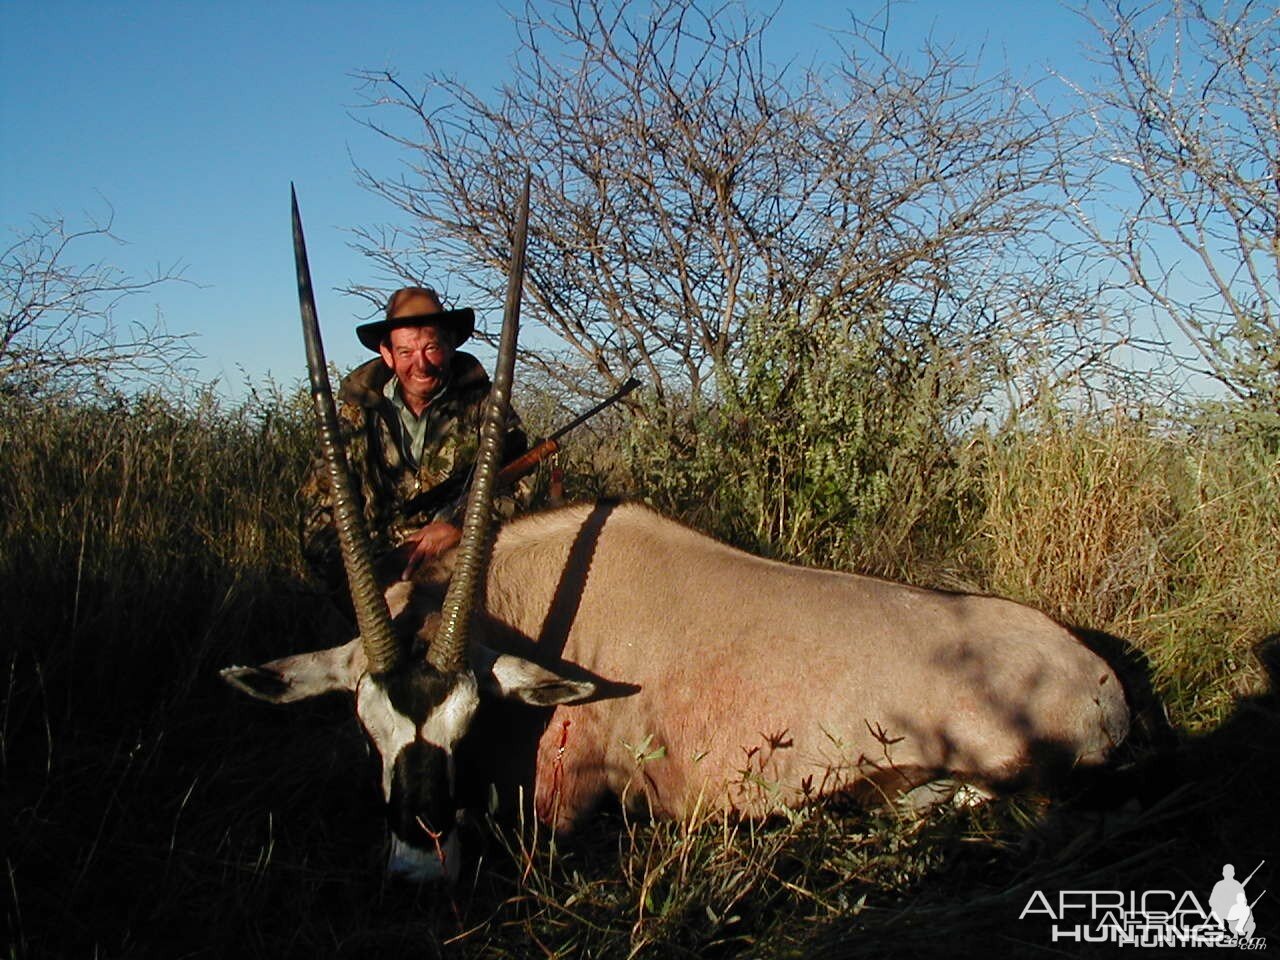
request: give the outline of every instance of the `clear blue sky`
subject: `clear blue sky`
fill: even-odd
[[[482,0],[327,2],[157,2],[85,0],[3,0],[0,4],[0,224],[8,233],[36,215],[62,214],[74,223],[115,210],[114,232],[130,243],[100,253],[135,276],[180,262],[193,285],[169,285],[134,299],[117,316],[151,318],[159,308],[171,332],[197,331],[201,377],[220,378],[237,395],[244,375],[271,374],[288,385],[304,374],[288,222],[288,183],[297,183],[329,358],[345,369],[365,356],[349,331],[363,303],[333,291],[345,283],[369,281],[372,269],[347,244],[346,227],[395,220],[395,212],[356,185],[351,158],[379,174],[394,175],[402,158],[395,148],[358,123],[362,97],[354,71],[391,67],[409,82],[430,71],[446,71],[485,91],[502,84],[515,44],[515,28],[503,5]],[[891,7],[889,47],[913,51],[924,34],[974,50],[985,43],[984,61],[994,68],[1005,62],[1025,78],[1043,77],[1046,65],[1076,73],[1085,26],[1055,0],[902,0]],[[840,3],[782,0],[770,38],[773,59],[807,62],[832,47],[826,29],[847,26],[850,14],[875,17],[882,1]]]

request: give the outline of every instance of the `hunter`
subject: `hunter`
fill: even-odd
[[[338,395],[338,413],[355,488],[362,499],[376,558],[391,558],[406,580],[424,561],[437,557],[459,543],[461,518],[449,509],[466,491],[479,442],[479,426],[490,387],[489,377],[475,357],[458,349],[474,332],[474,314],[471,308],[445,309],[435,291],[424,286],[398,289],[387,301],[384,319],[358,326],[355,333],[362,344],[379,355],[344,377]],[[317,456],[302,489],[302,549],[310,568],[339,594],[345,581],[333,519],[331,487],[322,457]],[[502,460],[520,456],[529,444],[514,411],[509,417]],[[524,492],[501,491],[496,507],[502,515],[511,516]]]

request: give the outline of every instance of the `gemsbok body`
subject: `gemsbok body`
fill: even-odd
[[[1076,765],[1099,765],[1126,736],[1130,720],[1124,690],[1109,665],[1046,615],[1008,600],[916,588],[874,578],[789,566],[734,550],[638,505],[602,503],[567,507],[511,522],[499,533],[491,556],[485,614],[476,621],[467,682],[437,700],[433,714],[415,713],[411,695],[398,716],[377,705],[361,642],[227,673],[229,679],[256,696],[284,702],[334,690],[355,691],[362,718],[382,754],[392,828],[403,845],[422,835],[413,818],[423,809],[432,833],[449,833],[457,798],[477,796],[492,782],[509,798],[521,787],[541,818],[568,831],[609,794],[665,817],[724,807],[755,815],[824,795],[843,793],[876,801],[943,779],[994,791],[1033,783],[1050,785]],[[394,617],[410,627],[430,622],[439,609],[449,564],[440,564],[417,583],[394,583],[388,593]],[[413,740],[414,727],[423,731],[422,742],[451,750],[450,782],[422,792],[408,784],[414,772],[444,774],[446,762],[420,746],[414,767],[391,756]],[[553,709],[502,710],[475,723],[476,697],[504,696]],[[407,668],[432,676],[421,660]]]

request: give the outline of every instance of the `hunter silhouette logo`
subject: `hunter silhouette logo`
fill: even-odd
[[[1150,947],[1222,947],[1253,950],[1266,950],[1266,938],[1257,937],[1254,909],[1268,892],[1264,889],[1251,898],[1245,888],[1267,861],[1263,860],[1242,880],[1237,880],[1233,864],[1223,864],[1221,877],[1203,902],[1191,891],[1156,890],[1136,891],[1102,890],[1064,890],[1048,895],[1041,891],[1034,891],[1019,916],[1019,920],[1043,918],[1050,922],[1049,935],[1053,943],[1098,943]]]
[[[1265,889],[1250,903],[1245,887],[1265,862],[1264,859],[1242,882],[1234,880],[1234,866],[1226,863],[1222,869],[1222,879],[1216,883],[1209,897],[1209,904],[1213,914],[1221,926],[1239,938],[1252,939],[1255,928],[1252,912],[1253,908],[1265,893]]]

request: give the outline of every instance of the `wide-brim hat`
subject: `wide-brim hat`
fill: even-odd
[[[425,288],[406,288],[395,292],[389,300],[385,318],[357,326],[356,335],[361,343],[375,353],[380,352],[380,343],[392,329],[399,327],[413,327],[431,325],[443,326],[452,332],[455,347],[471,337],[474,331],[475,321],[474,311],[470,308],[442,309],[435,293]]]

